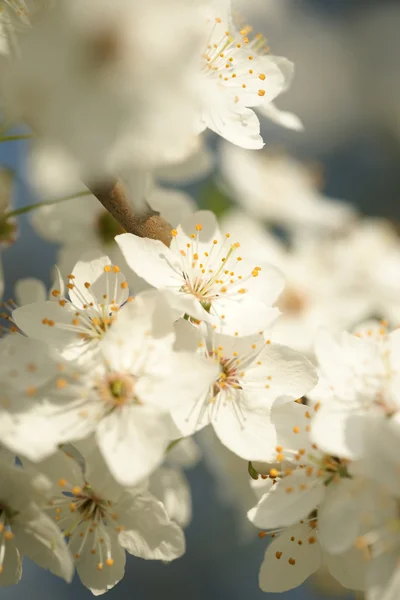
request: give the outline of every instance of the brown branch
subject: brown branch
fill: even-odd
[[[140,237],[159,240],[169,247],[171,240],[171,234],[172,226],[157,212],[153,210],[147,205],[148,209],[142,215],[135,215],[130,201],[125,188],[121,182],[117,181],[107,185],[90,187],[91,192],[93,193],[104,207],[128,233],[132,233]]]

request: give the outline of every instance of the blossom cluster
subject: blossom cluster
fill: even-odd
[[[258,581],[263,592],[282,592],[300,585],[323,564],[343,587],[366,592],[367,600],[392,600],[400,594],[400,511],[399,458],[400,430],[399,237],[387,221],[361,218],[348,203],[324,196],[318,188],[318,173],[285,156],[263,152],[259,116],[296,130],[303,128],[296,115],[278,110],[273,100],[289,86],[294,67],[289,60],[269,54],[265,38],[239,22],[227,0],[0,0],[2,39],[0,103],[5,119],[0,138],[21,122],[33,132],[9,137],[32,139],[24,177],[44,201],[34,207],[32,226],[41,237],[60,246],[50,289],[35,279],[19,279],[15,288],[16,300],[2,301],[0,349],[0,585],[16,584],[21,578],[23,555],[70,583],[75,570],[84,586],[97,596],[114,587],[124,577],[126,552],[138,558],[169,562],[185,554],[184,528],[191,520],[191,496],[185,473],[203,455],[240,466],[226,486],[246,488],[253,506],[241,509],[267,546]],[[13,245],[18,235],[16,217],[27,210],[10,207],[16,176],[5,166],[0,172],[0,249]],[[203,179],[217,169],[213,194],[240,204],[217,218],[210,210],[198,210],[191,196],[173,187]],[[130,202],[112,213],[98,200],[108,194],[108,207],[118,202],[113,184],[127,188]],[[148,215],[169,224],[168,239],[143,226]],[[206,128],[221,137],[216,153],[207,148]],[[139,228],[128,232],[119,216],[131,212]],[[0,271],[0,296],[5,287]]]

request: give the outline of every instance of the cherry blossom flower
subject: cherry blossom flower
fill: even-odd
[[[322,331],[316,345],[316,354],[321,375],[320,382],[311,395],[312,400],[316,401],[320,407],[312,425],[313,440],[325,451],[342,458],[356,461],[364,459],[372,454],[382,454],[398,463],[395,450],[390,447],[398,441],[399,401],[399,329],[390,333],[384,323],[372,322],[359,327],[354,335],[343,333],[334,337]],[[376,442],[372,443],[371,432],[375,432],[373,437]]]
[[[197,320],[210,320],[228,332],[237,332],[241,335],[262,330],[272,322],[279,312],[271,306],[282,289],[283,282],[279,273],[268,265],[251,263],[240,255],[240,243],[230,239],[230,233],[222,235],[213,214],[207,211],[199,211],[182,222],[178,228],[172,231],[173,238],[169,249],[159,241],[140,238],[132,234],[125,234],[115,237],[129,266],[150,284],[168,293],[171,304],[181,314],[187,314]]]
[[[311,416],[308,410],[303,416],[303,422],[298,418],[293,430],[300,438],[305,435],[298,446],[277,445],[275,460],[277,467],[268,468],[268,478],[260,485],[256,482],[260,499],[256,507],[249,511],[248,517],[256,526],[263,529],[259,536],[273,535],[274,540],[268,548],[260,574],[260,585],[264,591],[284,591],[300,584],[319,567],[323,559],[332,575],[345,587],[356,589],[366,589],[366,563],[364,553],[364,535],[370,530],[375,514],[392,514],[394,501],[384,490],[369,480],[352,475],[349,461],[323,454],[315,445],[311,445],[308,433],[310,426],[303,426]]]
[[[68,278],[67,295],[65,288],[53,289],[51,293],[53,300],[35,302],[16,309],[13,313],[13,319],[17,326],[31,338],[48,342],[65,357],[74,358],[91,354],[114,321],[121,306],[130,300],[128,283],[117,265],[112,265],[107,255],[91,260],[91,256],[85,255],[75,266]]]
[[[224,2],[217,6],[211,2],[208,20],[208,35],[207,43],[203,56],[204,64],[203,69],[207,78],[206,96],[204,100],[205,106],[202,113],[203,126],[209,128],[231,142],[244,148],[259,149],[264,145],[260,133],[260,124],[253,108],[260,108],[271,112],[272,118],[279,122],[279,111],[272,103],[275,98],[289,87],[293,72],[293,64],[285,58],[268,55],[268,47],[265,39],[260,33],[251,38],[252,27],[245,26],[237,32],[230,13],[230,2]],[[290,125],[290,119],[283,117],[281,123]]]
[[[116,585],[124,576],[126,556],[125,552],[144,559],[170,561],[180,557],[185,552],[185,542],[183,533],[179,526],[170,521],[162,504],[143,487],[133,488],[125,488],[117,484],[109,474],[105,465],[98,453],[92,451],[87,454],[84,469],[72,457],[60,452],[40,464],[41,470],[49,476],[53,482],[52,497],[48,506],[48,512],[61,529],[68,540],[68,545],[74,558],[78,574],[83,584],[95,595],[103,594]]]
[[[293,411],[300,410],[292,401],[305,394],[315,386],[317,380],[314,368],[306,358],[289,348],[265,342],[263,335],[245,337],[229,336],[216,333],[212,330],[206,338],[200,337],[201,330],[194,327],[185,321],[180,321],[178,343],[189,346],[193,341],[198,344],[198,352],[211,363],[218,365],[218,375],[201,396],[190,406],[182,406],[172,411],[173,418],[183,435],[189,435],[206,425],[211,424],[222,443],[239,456],[247,460],[261,460],[265,457],[274,454],[277,441],[276,419],[290,418]],[[285,404],[274,408],[274,401],[285,396]]]
[[[84,439],[94,432],[100,450],[114,477],[123,485],[132,485],[144,478],[163,462],[165,450],[170,442],[180,436],[169,411],[180,404],[191,405],[210,385],[215,378],[218,366],[193,353],[173,351],[175,339],[172,314],[164,298],[158,292],[150,291],[142,294],[122,310],[120,316],[105,335],[92,359],[80,363],[52,358],[50,349],[44,353],[43,345],[30,338],[15,337],[6,343],[11,349],[6,354],[2,366],[5,384],[3,404],[4,410],[0,415],[0,427],[4,433],[4,443],[14,451],[36,462],[54,452],[60,443]],[[13,367],[18,358],[18,368]]]
[[[3,452],[0,459],[1,484],[0,491],[0,586],[6,586],[18,583],[22,574],[22,556],[27,556],[42,568],[46,569],[70,582],[73,575],[73,564],[70,554],[61,534],[57,527],[45,513],[43,508],[47,500],[46,495],[49,483],[38,473],[26,472],[20,467],[15,466],[11,460],[5,459]]]

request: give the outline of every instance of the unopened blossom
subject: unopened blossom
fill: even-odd
[[[34,461],[40,460],[54,452],[60,443],[84,439],[93,433],[99,448],[114,477],[122,484],[132,485],[146,477],[162,462],[169,443],[179,437],[179,433],[170,416],[170,410],[181,403],[189,407],[210,385],[216,376],[217,366],[190,352],[174,352],[175,333],[173,327],[173,316],[164,298],[156,291],[149,291],[137,296],[133,302],[124,307],[116,321],[104,336],[91,360],[81,362],[63,361],[51,355],[51,347],[46,354],[40,341],[32,348],[35,340],[18,336],[7,342],[11,349],[3,366],[5,386],[3,404],[4,410],[0,415],[0,429],[4,430],[5,442],[8,447]]]
[[[198,346],[198,353],[211,363],[218,366],[217,375],[203,395],[199,397],[189,406],[181,406],[172,411],[174,419],[183,435],[189,435],[211,423],[222,443],[239,456],[247,460],[259,460],[273,454],[277,441],[277,429],[276,419],[284,420],[285,413],[289,419],[293,411],[301,409],[293,402],[313,388],[317,381],[315,369],[305,357],[287,347],[271,344],[270,339],[266,342],[262,334],[247,337],[229,336],[216,333],[212,329],[207,337],[201,337],[201,330],[195,328],[189,323],[182,321],[179,330],[179,342],[184,345],[191,343],[191,337]],[[282,406],[274,407],[274,402],[283,397],[285,401]]]
[[[203,128],[207,127],[231,142],[244,148],[258,149],[263,146],[258,118],[253,109],[270,109],[274,120],[279,121],[279,111],[272,103],[275,98],[289,87],[293,72],[293,64],[285,58],[268,55],[269,48],[264,37],[260,34],[253,35],[250,25],[237,30],[232,18],[230,1],[211,3],[207,21],[208,34],[206,47],[203,53],[203,71],[207,79],[202,116]]]
[[[43,461],[40,466],[43,472],[51,478],[53,484],[52,497],[48,505],[48,512],[68,540],[68,546],[74,559],[77,571],[82,583],[96,595],[104,594],[124,577],[126,557],[125,552],[144,559],[171,561],[181,556],[185,550],[185,541],[183,533],[179,526],[169,520],[167,513],[162,504],[143,487],[133,488],[125,488],[117,484],[108,472],[104,463],[96,453],[89,453],[83,469],[73,458],[58,451],[55,456]]]
[[[65,542],[57,526],[46,514],[43,509],[47,499],[46,495],[49,483],[38,473],[26,472],[1,452],[0,464],[0,586],[6,586],[18,583],[22,575],[22,557],[27,556],[42,568],[46,569],[70,582],[73,575],[73,562]]]
[[[344,202],[326,197],[319,190],[315,175],[310,169],[290,157],[268,153],[253,153],[223,142],[220,147],[221,167],[221,174],[233,197],[244,209],[255,217],[286,228],[290,232],[303,235],[305,230],[309,233],[332,232],[346,229],[355,217],[355,210]]]
[[[204,35],[202,5],[175,0],[168,2],[154,0],[144,3],[137,0],[117,0],[111,3],[106,0],[59,0],[33,27],[17,33],[18,57],[4,60],[1,66],[2,107],[10,119],[23,120],[35,130],[44,145],[61,149],[77,163],[80,175],[87,181],[103,181],[129,167],[147,168],[154,166],[168,154],[185,156],[193,137],[199,104],[198,93],[201,80],[200,57]]]
[[[157,240],[141,238],[132,234],[125,234],[115,237],[129,266],[150,284],[168,294],[171,304],[182,316],[186,314],[197,320],[210,320],[219,327],[224,327],[226,331],[239,334],[252,333],[262,330],[269,325],[279,313],[272,305],[283,288],[283,280],[276,269],[262,262],[252,263],[241,254],[239,241],[231,238],[230,233],[222,234],[212,213],[207,211],[200,211],[182,221],[180,226],[172,231],[172,240],[169,248]]]
[[[88,355],[95,350],[99,342],[113,323],[121,306],[130,300],[128,283],[117,265],[113,265],[107,255],[92,259],[86,254],[76,265],[67,279],[68,283],[51,291],[52,300],[35,302],[16,309],[12,315],[15,324],[29,337],[49,343],[64,356],[74,357]]]

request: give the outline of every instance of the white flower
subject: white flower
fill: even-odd
[[[86,255],[75,266],[68,278],[68,296],[64,295],[64,288],[53,289],[51,293],[54,301],[40,301],[17,308],[12,315],[17,326],[31,338],[48,342],[64,356],[74,357],[89,354],[96,349],[98,343],[115,320],[120,307],[130,299],[128,285],[118,266],[112,264],[107,256],[92,259]]]
[[[258,149],[263,146],[258,118],[252,108],[262,108],[269,109],[273,100],[289,86],[293,71],[293,64],[285,58],[267,55],[268,49],[265,38],[260,33],[250,39],[251,27],[247,26],[237,31],[230,14],[230,2],[223,2],[224,6],[214,7],[215,3],[211,4],[208,21],[208,40],[203,56],[204,63],[203,68],[208,80],[205,90],[204,107],[202,114],[202,121],[204,125],[231,142],[244,148]],[[278,109],[272,107],[273,119],[278,120]]]
[[[193,68],[193,61],[199,62],[204,33],[202,7],[194,3],[172,0],[167,4],[159,0],[143,3],[138,0],[60,0],[32,27],[18,34],[18,59],[5,60],[2,66],[2,106],[12,119],[23,119],[35,129],[44,144],[61,148],[77,163],[80,175],[86,180],[102,182],[122,169],[132,167],[153,167],[167,154],[184,155],[193,136],[194,124],[199,106],[198,91],[201,80],[200,69]]]
[[[9,447],[35,461],[39,460],[55,451],[59,443],[83,439],[94,432],[99,447],[114,477],[124,485],[132,485],[145,477],[162,463],[168,443],[180,436],[168,412],[179,404],[191,405],[209,386],[216,376],[217,366],[192,353],[172,351],[175,340],[172,315],[167,304],[159,292],[145,292],[123,309],[117,321],[105,335],[92,361],[85,361],[79,366],[72,362],[63,363],[48,356],[39,356],[43,349],[39,344],[35,353],[31,346],[33,339],[25,340],[26,350],[23,338],[16,338],[14,351],[9,361],[4,364],[5,389],[4,394],[4,414],[0,414],[0,422],[7,435],[6,442]],[[14,383],[10,367],[13,359],[19,362],[18,382]],[[28,382],[31,370],[38,384]]]
[[[182,314],[187,314],[197,320],[211,320],[219,326],[223,325],[227,332],[252,333],[265,329],[279,312],[271,306],[281,291],[283,283],[279,273],[268,265],[251,263],[241,256],[239,251],[240,243],[231,241],[229,233],[222,235],[217,225],[214,215],[207,211],[200,211],[182,222],[178,228],[172,232],[173,238],[169,249],[158,240],[144,239],[128,233],[115,238],[129,266],[149,283],[168,293],[172,306]]]
[[[328,233],[347,228],[351,220],[355,218],[355,211],[351,206],[343,202],[327,198],[317,189],[311,172],[290,157],[260,153],[252,153],[223,142],[220,147],[221,171],[224,180],[236,201],[255,217],[263,219],[287,228],[292,232],[304,235],[305,228],[308,233],[317,232]]]
[[[0,464],[0,587],[18,583],[22,574],[22,555],[26,556],[35,562],[41,567],[49,570],[67,581],[71,581],[73,574],[73,563],[66,545],[60,532],[57,527],[43,511],[43,507],[47,499],[46,495],[48,482],[44,480],[39,474],[25,471],[10,462],[5,462],[2,455]]]
[[[305,441],[303,448],[297,447],[297,451],[285,446],[277,447],[276,461],[278,466],[268,470],[269,479],[255,482],[259,503],[247,515],[257,527],[268,530],[260,533],[262,538],[268,535],[275,539],[268,547],[260,573],[260,587],[265,591],[274,592],[287,590],[300,584],[319,567],[323,558],[329,571],[343,586],[353,589],[366,589],[369,565],[365,560],[365,551],[373,537],[368,534],[374,523],[392,514],[397,503],[374,483],[351,475],[351,463],[326,455]],[[299,437],[304,427],[300,421],[297,427]],[[297,463],[294,468],[287,461]]]
[[[316,345],[316,351],[321,377],[319,385],[312,394],[312,398],[320,403],[320,407],[312,425],[312,435],[315,442],[325,451],[341,458],[354,460],[371,459],[371,455],[386,455],[388,464],[386,469],[381,469],[381,475],[390,474],[389,463],[394,461],[399,464],[395,448],[399,440],[400,404],[399,390],[400,380],[400,331],[396,330],[390,333],[384,325],[373,322],[358,329],[356,336],[345,333],[335,337],[321,332]]]
[[[144,559],[170,561],[181,556],[185,550],[185,542],[183,533],[179,526],[171,522],[162,504],[143,487],[137,488],[123,488],[114,481],[108,472],[105,465],[96,452],[85,455],[86,463],[84,471],[73,458],[59,452],[54,456],[42,462],[40,467],[53,481],[53,496],[49,504],[49,512],[68,539],[68,544],[75,561],[77,571],[82,582],[95,595],[103,594],[119,582],[124,576],[126,556],[124,551]]]
[[[181,406],[172,411],[173,418],[183,435],[189,435],[206,425],[211,424],[222,443],[239,456],[247,460],[260,460],[273,454],[277,442],[276,419],[291,415],[293,411],[300,410],[293,401],[310,391],[315,385],[317,380],[314,368],[306,358],[289,348],[265,342],[262,334],[243,338],[218,334],[212,331],[206,338],[201,338],[200,331],[185,321],[181,321],[179,329],[178,343],[189,346],[193,338],[194,344],[198,343],[198,351],[209,362],[218,366],[218,374],[203,395],[195,399],[191,406]],[[274,401],[285,396],[285,403],[281,406],[273,409]]]

